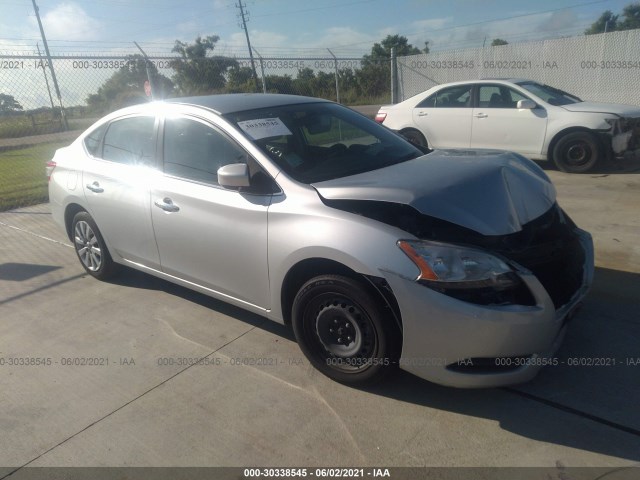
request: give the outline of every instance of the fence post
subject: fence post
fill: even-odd
[[[327,49],[333,58],[334,60],[334,71],[335,77],[336,99],[336,103],[340,103],[339,85],[338,66],[338,62],[336,57],[331,50],[327,48]]]
[[[391,103],[396,105],[397,101],[397,93],[396,89],[397,79],[397,64],[396,51],[395,47],[391,47],[391,60],[390,64],[391,72]]]

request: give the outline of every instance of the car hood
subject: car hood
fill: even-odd
[[[313,184],[320,196],[328,200],[363,200],[387,202],[410,205],[423,214],[438,218],[473,230],[485,235],[504,235],[520,231],[523,225],[540,216],[552,207],[556,199],[556,190],[542,169],[531,161],[515,153],[489,150],[436,150],[430,154],[398,164],[369,172]]]
[[[640,116],[640,107],[628,105],[611,103],[585,102],[580,102],[578,103],[563,105],[562,108],[572,112],[608,113],[610,113],[624,117],[636,118]]]

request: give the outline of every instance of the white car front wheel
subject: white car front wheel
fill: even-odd
[[[560,171],[571,173],[583,173],[592,169],[598,161],[600,154],[600,146],[598,140],[591,134],[587,132],[573,132],[567,134],[560,138],[553,148],[552,157],[554,162]]]

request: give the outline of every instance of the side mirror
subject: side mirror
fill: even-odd
[[[537,107],[537,105],[533,100],[527,99],[523,99],[525,100],[519,100],[517,103],[517,108],[520,109],[533,109]]]
[[[248,165],[244,163],[236,163],[234,164],[230,164],[220,167],[217,172],[217,176],[219,185],[226,188],[236,189],[240,187],[246,187],[250,186]]]

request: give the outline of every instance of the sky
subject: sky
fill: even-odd
[[[290,56],[328,55],[327,48],[340,57],[359,57],[370,51],[372,45],[390,34],[405,35],[413,45],[422,48],[427,40],[432,51],[480,47],[495,38],[502,38],[510,43],[579,35],[607,9],[619,14],[631,0],[539,0],[535,2],[516,0],[487,0],[483,1],[387,0],[243,0],[249,13],[247,26],[252,45],[262,56]],[[37,0],[52,55],[85,53],[98,54],[136,53],[135,40],[150,54],[169,54],[176,40],[191,42],[198,36],[217,35],[221,38],[216,46],[215,54],[243,57],[248,55],[245,33],[240,27],[238,0]],[[33,53],[40,36],[31,0],[0,0],[0,54],[20,52]]]

